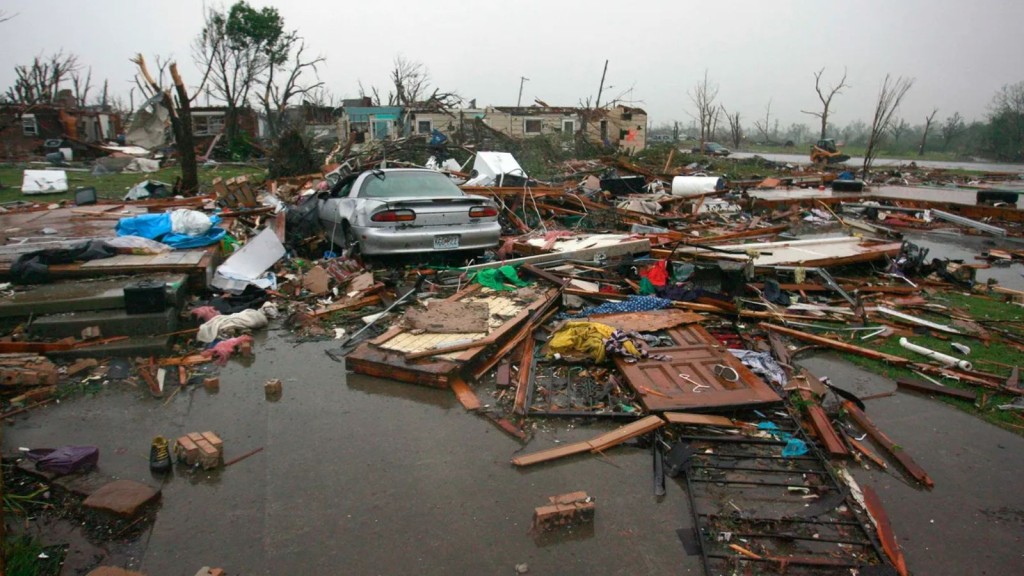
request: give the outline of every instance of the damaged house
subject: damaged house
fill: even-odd
[[[90,145],[116,139],[122,130],[121,120],[117,113],[108,108],[96,107],[78,108],[72,98],[62,98],[57,104],[37,104],[33,105],[15,104],[0,105],[0,153],[6,160],[35,155],[40,156],[63,149],[70,149],[73,156],[96,156]]]

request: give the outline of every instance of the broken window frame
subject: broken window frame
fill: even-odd
[[[417,119],[416,122],[417,134],[428,134],[432,133],[433,129],[433,123],[431,119]],[[424,131],[423,126],[425,123],[427,127]]]
[[[213,113],[193,112],[192,118],[193,126],[193,135],[202,137],[213,136],[223,133],[225,126],[225,115],[222,113]]]
[[[562,125],[562,130],[563,134],[567,135],[571,135],[575,134],[576,130],[576,120],[572,118],[563,118],[561,123]]]
[[[22,124],[22,134],[26,136],[39,137],[39,129],[37,120],[35,114],[23,114],[21,118]]]
[[[528,136],[541,135],[543,132],[543,119],[539,118],[525,118],[523,121],[523,131],[524,135]],[[537,130],[529,130],[531,123],[536,123],[537,127]]]

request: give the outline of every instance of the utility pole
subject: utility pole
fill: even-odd
[[[517,108],[522,106],[521,105],[521,101],[523,89],[523,84],[524,86],[525,81],[529,81],[529,78],[522,76],[521,75],[521,80],[518,99],[517,100]]]
[[[605,62],[598,94],[596,99],[594,109],[600,109],[600,100],[602,93],[605,79],[608,65],[609,62],[606,58],[606,62]]]

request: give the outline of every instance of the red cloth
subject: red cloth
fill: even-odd
[[[667,268],[668,260],[657,262],[640,273],[641,277],[646,278],[650,281],[651,284],[657,287],[662,287],[666,285],[669,278]]]
[[[211,306],[201,306],[203,307],[198,307],[191,310],[190,314],[200,319],[204,323],[215,317],[220,315],[220,312]]]

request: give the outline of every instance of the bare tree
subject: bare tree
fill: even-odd
[[[175,144],[181,164],[182,172],[181,182],[179,188],[183,194],[195,194],[198,190],[198,171],[193,134],[193,128],[191,110],[191,99],[188,95],[187,90],[174,62],[169,63],[170,73],[175,90],[176,98],[172,96],[170,89],[164,89],[150,73],[141,53],[130,60],[138,66],[141,79],[137,78],[136,82],[143,87],[143,92],[152,96],[161,94],[164,107],[169,111],[172,128],[175,136]]]
[[[947,119],[940,129],[943,139],[942,150],[946,151],[950,143],[961,135],[966,131],[966,126],[962,117],[957,111],[952,116]]]
[[[698,122],[700,131],[700,150],[703,155],[705,151],[705,144],[712,135],[718,109],[715,103],[718,92],[718,86],[709,84],[707,69],[702,80],[689,92],[690,101],[696,106],[696,114],[694,118]]]
[[[892,135],[895,145],[898,145],[901,137],[909,130],[910,126],[904,119],[895,119],[889,127],[889,133]]]
[[[872,164],[879,152],[879,147],[893,122],[893,117],[906,94],[914,83],[914,79],[899,77],[893,79],[887,74],[880,89],[869,133],[862,170],[862,178],[866,178]]]
[[[759,120],[754,120],[755,127],[763,136],[766,143],[774,143],[770,133],[772,125],[771,122],[771,111],[772,99],[770,98],[766,106],[765,113],[765,117],[763,123]],[[776,127],[777,125],[777,119],[776,121]]]
[[[844,72],[842,77],[838,83],[827,89],[822,89],[821,80],[825,69],[824,67],[814,74],[815,78],[815,89],[822,104],[822,112],[804,111],[801,112],[820,118],[821,124],[820,139],[825,139],[828,119],[833,98],[838,94],[840,94],[843,88],[850,87],[846,83],[847,71],[844,67]]]
[[[203,29],[193,42],[193,60],[199,68],[206,70],[200,88],[209,80],[209,92],[223,102],[227,109],[225,120],[225,135],[230,142],[238,135],[238,109],[249,104],[250,91],[258,85],[259,80],[272,64],[281,64],[289,58],[284,49],[294,37],[285,33],[283,19],[275,8],[268,7],[258,10],[251,7],[243,0],[239,0],[227,11],[215,8],[207,8]]]
[[[62,50],[47,57],[36,56],[31,65],[21,65],[15,66],[15,84],[7,89],[3,98],[9,102],[23,104],[54,103],[63,83],[75,72],[79,69],[78,57],[73,54],[65,54]]]
[[[422,62],[410,60],[400,55],[395,58],[393,68],[391,72],[391,78],[393,89],[388,95],[388,106],[409,106],[422,100],[430,84],[429,73]]]
[[[925,122],[922,133],[922,136],[918,150],[918,157],[923,156],[929,131],[932,126],[935,117],[938,111],[938,108],[934,108],[930,114],[925,118]]]
[[[276,138],[283,127],[287,107],[292,98],[304,96],[317,89],[323,87],[324,83],[317,77],[314,83],[302,83],[302,75],[304,71],[309,71],[316,77],[318,65],[326,61],[322,55],[314,58],[305,58],[303,54],[305,50],[305,43],[293,35],[290,42],[299,42],[290,67],[278,66],[273,62],[268,67],[266,75],[262,80],[264,91],[257,96],[267,117],[268,129],[270,136]],[[279,72],[285,75],[283,81],[275,76]]]
[[[88,94],[91,89],[91,74],[92,70],[90,66],[84,80],[77,69],[71,72],[71,82],[76,105],[81,108],[88,105]]]
[[[19,13],[12,14],[8,14],[8,13],[4,11],[0,11],[0,23],[6,22],[7,21],[17,16],[18,14]]]
[[[740,113],[736,112],[733,114],[728,113],[723,104],[721,108],[722,113],[724,114],[728,123],[730,142],[735,150],[739,148],[742,140],[743,132]]]

